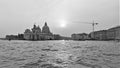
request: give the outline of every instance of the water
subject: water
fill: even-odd
[[[14,40],[10,41],[0,40],[0,68],[119,68],[120,66],[120,43],[112,41],[66,41],[62,40],[58,41],[18,41]]]

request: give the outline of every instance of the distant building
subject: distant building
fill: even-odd
[[[61,40],[62,39],[60,35],[58,34],[54,34],[54,40]]]
[[[120,40],[120,26],[116,26],[118,27],[114,27],[107,30],[103,30],[97,31],[92,32],[89,34],[91,39],[100,40]]]
[[[107,39],[107,35],[105,34],[107,34],[107,30],[102,30],[98,31],[92,32],[91,31],[90,36],[91,39],[100,40],[106,40]]]
[[[4,39],[11,40],[24,40],[23,34],[19,34],[17,35],[6,35],[6,38]]]
[[[24,34],[18,34],[18,39],[20,40],[24,40]]]
[[[107,30],[107,39],[112,40],[120,40],[120,26],[116,26],[118,27],[114,27]]]
[[[117,27],[116,28],[116,35],[115,39],[118,40],[120,40],[120,26],[119,26]]]
[[[18,40],[18,36],[16,35],[6,35],[6,39],[9,40]]]
[[[54,39],[54,37],[52,33],[51,33],[49,28],[47,24],[47,23],[46,21],[44,26],[43,27],[41,31],[41,28],[38,26],[34,25],[32,29],[30,30],[31,29],[26,29],[24,33],[24,39],[27,40],[50,40]]]
[[[89,39],[89,38],[88,34],[84,33],[80,33],[82,34],[72,34],[71,37],[73,40],[85,40]]]

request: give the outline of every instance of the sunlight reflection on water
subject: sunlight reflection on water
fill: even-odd
[[[59,41],[19,41],[15,40],[10,42],[8,41],[4,41],[0,40],[0,68],[119,68],[120,66],[120,43],[117,43],[109,41],[67,41],[63,40]]]

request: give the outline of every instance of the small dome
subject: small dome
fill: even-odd
[[[25,32],[26,33],[31,33],[30,29],[26,29]]]
[[[32,32],[35,33],[41,33],[41,30],[39,26],[38,27],[35,25],[33,25]]]
[[[39,30],[41,30],[39,26],[39,24],[37,28]]]
[[[36,28],[35,32],[37,33],[41,33],[41,30],[39,26],[37,27]]]

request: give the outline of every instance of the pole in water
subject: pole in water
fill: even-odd
[[[11,39],[7,39],[10,41],[11,41]]]

